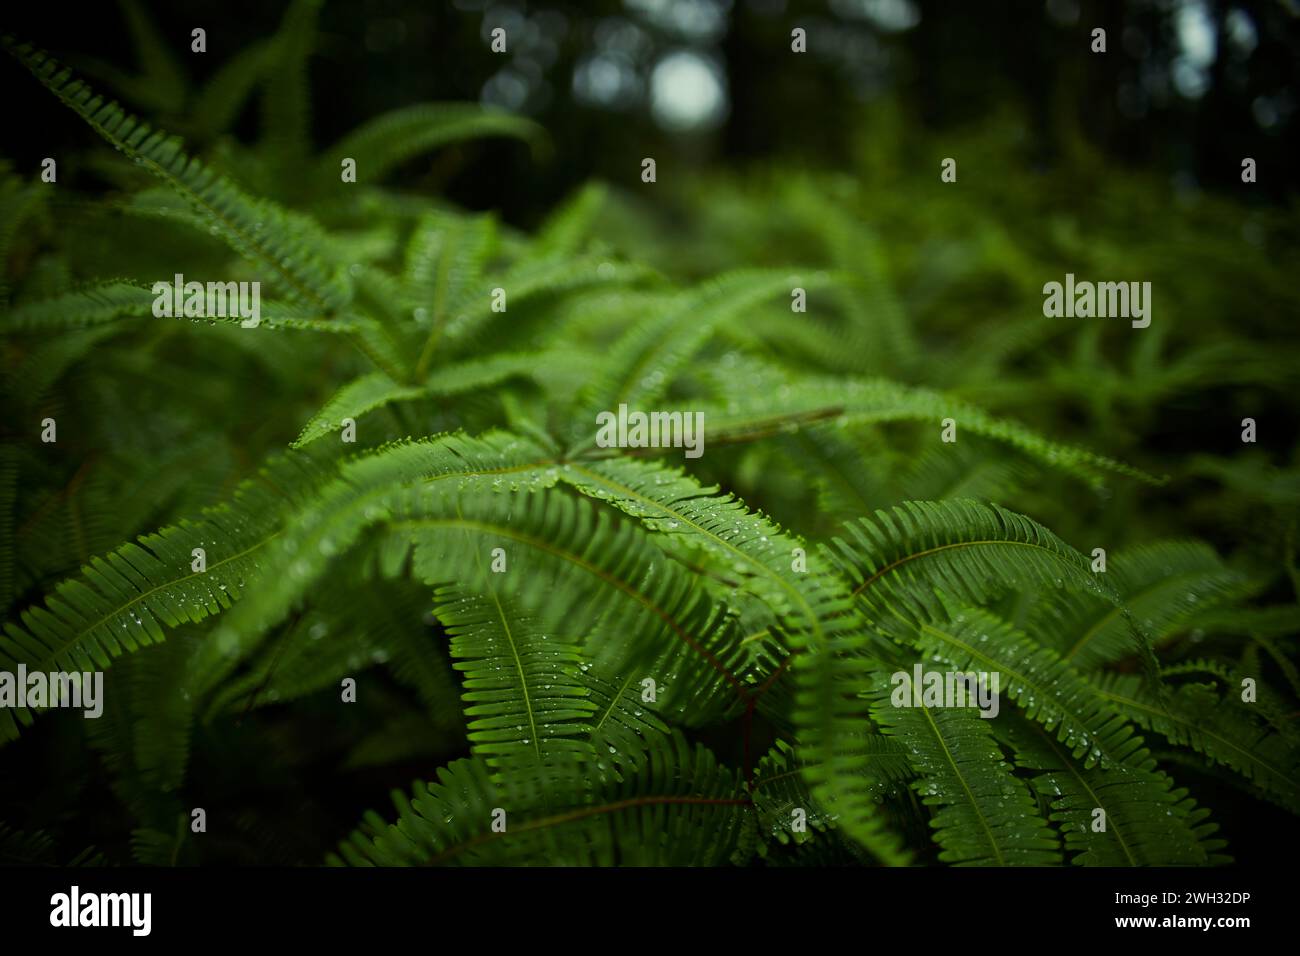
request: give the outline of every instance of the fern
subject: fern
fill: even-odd
[[[1107,674],[1099,683],[1100,694],[1113,706],[1138,724],[1160,734],[1174,744],[1188,746],[1214,762],[1230,768],[1258,786],[1269,798],[1295,812],[1298,806],[1298,757],[1294,742],[1287,740],[1226,695],[1221,697],[1213,686],[1199,683],[1186,684],[1167,700],[1156,700],[1127,674]]]
[[[156,296],[146,288],[125,282],[114,282],[20,305],[9,311],[5,317],[4,330],[8,333],[33,332],[48,332],[63,329],[82,328],[114,320],[124,316],[143,316],[151,313]]]
[[[1092,572],[1085,557],[1028,517],[1012,513],[997,505],[971,500],[946,502],[911,502],[845,527],[850,540],[836,539],[828,554],[854,584],[853,593],[865,606],[923,617],[937,606],[936,589],[954,598],[976,604],[988,601],[1002,587],[1056,587],[1113,597],[1113,591]]]
[[[380,182],[389,171],[415,155],[454,142],[491,135],[513,137],[536,142],[540,140],[541,129],[526,119],[504,112],[461,103],[425,103],[404,107],[379,116],[351,132],[325,152],[317,164],[314,175],[322,187],[328,181],[337,181],[341,161],[345,158],[355,160],[359,176],[370,182]]]
[[[484,763],[460,760],[439,773],[439,782],[418,788],[411,798],[394,793],[399,819],[388,826],[375,816],[332,856],[331,862],[370,865],[412,864],[490,864],[508,859],[515,863],[561,865],[666,865],[686,861],[718,864],[726,861],[740,826],[740,808],[745,801],[737,797],[737,781],[704,750],[692,751],[679,736],[671,749],[655,751],[636,777],[591,795],[571,808],[555,812],[510,800],[510,790],[492,780]],[[516,820],[502,831],[490,830],[491,808],[511,806]]]
[[[435,613],[451,635],[451,653],[465,677],[464,690],[471,746],[493,767],[511,767],[526,759],[542,770],[578,755],[594,763],[594,753],[588,741],[595,706],[578,678],[582,661],[576,644],[559,635],[546,635],[546,626],[491,588],[483,597],[448,587],[437,592]]]
[[[1072,864],[1086,866],[1186,866],[1228,862],[1218,852],[1225,843],[1211,838],[1217,827],[1203,822],[1209,811],[1197,809],[1184,790],[1174,789],[1169,777],[1135,769],[1082,769],[1072,762],[1066,752],[1042,730],[1014,724],[1007,731],[1018,768],[1039,772],[1031,780],[1031,787],[1051,804],[1051,820],[1060,825]]]
[[[314,227],[304,218],[285,212],[267,201],[250,199],[232,183],[185,154],[177,138],[169,138],[92,92],[87,86],[43,52],[6,38],[4,45],[39,80],[113,146],[178,191],[235,250],[268,271],[287,294],[302,303],[330,313],[346,304],[350,293],[340,276],[332,275],[322,262],[321,239]]]
[[[974,215],[956,194],[896,174],[891,136],[852,146],[866,176],[772,169],[678,177],[645,203],[619,181],[580,183],[556,210],[463,210],[408,175],[428,152],[492,136],[527,143],[492,157],[514,165],[546,158],[547,134],[534,120],[464,102],[405,102],[316,149],[311,107],[320,0],[294,0],[275,34],[244,48],[197,86],[134,1],[122,6],[137,66],[86,61],[87,70],[151,117],[141,121],[32,46],[5,37],[5,50],[112,147],[63,166],[58,188],[109,183],[111,194],[55,192],[0,160],[0,356],[10,414],[0,454],[0,671],[104,671],[105,715],[85,724],[55,709],[0,708],[4,761],[40,756],[52,779],[2,772],[0,858],[42,863],[326,862],[353,865],[1219,865],[1259,851],[1237,836],[1261,801],[1297,814],[1297,466],[1276,425],[1293,406],[1294,348],[1255,316],[1293,314],[1299,302],[1274,244],[1291,226],[1263,205],[1249,213],[1271,254],[1242,254],[1243,214],[1214,204],[1164,203],[1124,174],[1097,207],[1046,215],[1035,197],[1077,194],[1077,183],[970,184],[999,215]],[[1042,273],[1128,271],[1177,287],[1178,337],[1156,326],[1122,348],[1098,322],[1073,327],[1039,318]],[[178,274],[265,283],[256,330],[231,317],[183,322],[153,316],[153,281]],[[595,416],[619,408],[703,413],[707,456],[597,444]],[[999,676],[997,716],[949,703],[895,707],[887,686],[919,660],[925,668]],[[362,787],[389,788],[419,775],[386,816],[368,812],[350,837],[332,829]],[[1161,432],[1187,408],[1221,431],[1195,455]],[[228,804],[221,839],[197,838],[186,816],[195,793]],[[107,849],[87,852],[67,822],[85,801],[101,801]],[[1268,426],[1241,454],[1212,411],[1242,407]],[[1197,238],[1119,247],[1145,217]],[[263,134],[250,145],[230,133],[256,98]],[[39,750],[51,741],[91,756],[83,772]],[[1235,328],[1226,286],[1252,298]],[[998,156],[977,132],[966,156]]]
[[[64,582],[50,597],[45,607],[33,607],[23,613],[17,623],[7,623],[0,644],[0,661],[9,671],[22,664],[32,671],[66,670],[79,671],[107,667],[112,657],[164,640],[164,628],[199,621],[230,607],[252,578],[266,548],[279,534],[278,519],[283,509],[312,485],[316,475],[299,460],[287,459],[268,469],[265,484],[255,479],[246,483],[230,504],[215,507],[195,519],[160,530],[87,565],[79,577]],[[15,720],[31,722],[29,710],[5,710],[0,719],[0,734],[10,740],[17,732]],[[204,548],[206,572],[194,572],[195,548]]]
[[[1230,570],[1212,549],[1200,542],[1163,542],[1116,554],[1109,568],[1124,607],[1143,623],[1157,643],[1171,637],[1202,614],[1248,590],[1248,583],[1240,573]],[[1126,627],[1117,604],[1104,605],[1083,598],[1058,604],[1054,613],[1044,608],[1043,632],[1058,634],[1056,645],[1066,659],[1085,669],[1118,659],[1131,651],[1131,633]]]
[[[1010,773],[1010,767],[993,738],[988,723],[967,709],[895,708],[881,706],[873,712],[887,734],[903,737],[918,778],[911,784],[927,806],[940,807],[931,820],[942,861],[959,865],[1049,865],[1059,862],[1059,839],[1036,812],[1036,805],[1024,784]]]

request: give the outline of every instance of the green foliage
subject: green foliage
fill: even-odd
[[[263,858],[350,864],[695,865],[941,862],[962,865],[1204,865],[1224,862],[1234,814],[1300,810],[1295,696],[1297,475],[1294,447],[1269,459],[1224,454],[1235,434],[1194,456],[1159,444],[1160,412],[1172,398],[1214,401],[1228,366],[1265,408],[1293,408],[1294,352],[1262,330],[1227,329],[1216,313],[1230,269],[1245,268],[1263,307],[1296,314],[1285,262],[1213,258],[1238,210],[1224,204],[1159,220],[1197,238],[1206,261],[1191,268],[1159,237],[1132,251],[1108,242],[1149,199],[1144,184],[1118,176],[1113,204],[1040,218],[1040,193],[983,196],[985,218],[927,185],[760,171],[703,183],[665,200],[691,203],[697,228],[675,245],[654,242],[656,213],[608,183],[585,186],[532,234],[382,182],[424,151],[480,137],[540,138],[528,121],[462,104],[413,104],[365,124],[317,155],[310,141],[307,79],[318,3],[293,3],[278,34],[192,89],[133,3],[124,6],[139,48],[139,74],[90,67],[136,105],[186,131],[195,151],[108,101],[40,51],[6,38],[4,48],[127,160],[108,164],[118,194],[54,207],[8,164],[0,168],[5,394],[12,415],[0,464],[0,579],[9,619],[0,638],[0,670],[106,670],[106,714],[95,722],[0,709],[0,762],[56,731],[100,762],[119,817],[105,837],[109,857],[159,865]],[[1149,275],[1187,278],[1148,331],[1060,325],[1038,315],[1040,281],[1133,257]],[[704,411],[707,455],[684,463],[595,443],[595,415],[622,405]],[[175,275],[266,282],[260,326],[154,317],[151,284]],[[923,664],[1002,675],[1002,712],[891,704],[890,675]],[[347,837],[305,772],[322,765],[356,783],[423,778]],[[37,808],[0,829],[0,859],[88,861]],[[188,807],[221,803],[238,824],[216,841],[188,830]],[[266,135],[252,148],[221,136],[256,95]],[[59,441],[42,446],[37,424],[56,419]],[[794,287],[807,291],[809,313],[789,311]],[[339,179],[343,158],[357,160],[357,183]],[[1182,341],[1161,330],[1177,310]]]

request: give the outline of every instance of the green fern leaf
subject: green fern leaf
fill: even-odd
[[[378,183],[395,167],[420,154],[452,143],[492,136],[517,138],[535,144],[542,140],[543,130],[530,120],[504,111],[491,109],[474,104],[450,102],[416,103],[390,111],[368,121],[344,137],[326,152],[316,166],[315,177],[320,186],[338,181],[342,159],[355,159],[359,182]]]
[[[190,118],[187,128],[202,139],[208,140],[226,132],[236,122],[255,86],[263,79],[275,48],[273,42],[255,41],[242,47],[224,62],[196,94],[189,112]]]
[[[1140,726],[1159,734],[1175,745],[1189,747],[1213,762],[1230,768],[1255,785],[1272,801],[1296,813],[1300,813],[1300,750],[1249,712],[1248,706],[1232,699],[1233,687],[1221,698],[1212,685],[1202,683],[1186,684],[1162,701],[1144,688],[1139,678],[1125,674],[1101,674],[1097,679],[1098,690],[1105,700]]]
[[[720,325],[733,320],[765,301],[786,293],[803,279],[789,273],[760,270],[741,270],[708,281],[675,297],[663,313],[637,324],[615,347],[601,372],[580,398],[580,414],[574,438],[589,446],[596,414],[624,403],[633,408],[651,405],[666,392],[678,373]]]
[[[322,263],[321,237],[316,226],[303,216],[286,212],[266,200],[252,200],[230,182],[183,152],[180,141],[155,130],[96,94],[45,53],[5,37],[4,48],[22,62],[37,79],[117,149],[161,179],[186,198],[207,221],[237,252],[268,271],[285,292],[300,302],[330,312],[347,303],[351,293],[339,274],[331,274]]]
[[[570,257],[582,252],[584,243],[590,232],[593,223],[608,198],[608,187],[602,183],[597,182],[584,185],[544,222],[539,228],[530,251],[531,256],[538,259]]]
[[[697,543],[722,559],[769,606],[785,636],[802,652],[795,664],[796,707],[795,720],[807,775],[820,802],[836,809],[848,834],[889,863],[905,860],[893,839],[881,829],[868,778],[862,774],[862,763],[871,756],[853,737],[866,718],[862,707],[836,690],[842,683],[866,685],[866,661],[860,658],[866,627],[853,611],[848,589],[840,580],[814,565],[801,573],[795,570],[798,544],[763,517],[751,514],[731,496],[716,496],[682,473],[645,463],[620,458],[609,462],[571,463],[560,475],[586,492],[609,501],[667,537]]]
[[[407,507],[407,499],[431,495],[433,488],[447,483],[457,488],[475,484],[485,487],[543,487],[555,481],[553,464],[542,450],[526,440],[499,431],[476,438],[452,435],[415,442],[395,443],[343,464],[334,480],[327,483],[286,524],[273,546],[260,557],[259,584],[215,632],[200,670],[212,681],[217,681],[258,645],[269,629],[283,620],[292,608],[337,559],[354,547],[366,531],[394,519],[398,508]],[[452,575],[438,579],[439,584],[458,576]]]
[[[964,431],[1003,442],[1040,461],[1098,485],[1108,473],[1151,483],[1160,482],[1142,471],[1112,459],[1049,440],[1010,420],[997,418],[969,404],[928,389],[910,387],[888,381],[776,374],[764,366],[743,363],[720,374],[728,381],[744,380],[747,386],[723,401],[696,406],[704,413],[710,443],[714,445],[752,440],[805,427],[833,425],[837,427],[904,421],[926,422],[938,430],[946,418],[955,422],[958,436]]]
[[[693,750],[679,735],[670,749],[655,750],[640,771],[563,810],[547,808],[527,792],[508,794],[481,760],[460,760],[439,771],[437,782],[416,787],[412,796],[394,792],[398,822],[387,825],[377,814],[368,814],[362,825],[328,860],[333,865],[499,865],[506,861],[516,864],[584,866],[717,865],[728,860],[742,827],[747,800],[739,795],[739,781],[702,747]],[[508,808],[504,830],[492,830],[493,808]]]
[[[434,614],[448,629],[456,669],[464,674],[464,696],[471,749],[495,769],[511,769],[526,761],[541,770],[573,758],[594,763],[595,753],[589,741],[594,704],[580,678],[583,659],[576,644],[556,633],[514,601],[500,594],[501,588],[489,585],[480,592],[452,586],[436,590]]]
[[[1007,731],[1018,769],[1040,772],[1030,779],[1030,787],[1051,805],[1050,820],[1060,828],[1071,864],[1083,866],[1194,866],[1227,862],[1218,852],[1224,845],[1222,841],[1209,839],[1218,828],[1204,820],[1209,811],[1196,808],[1195,802],[1166,775],[1128,768],[1080,769],[1048,731],[1017,722]]]
[[[357,420],[370,411],[397,402],[421,397],[427,393],[423,387],[399,384],[383,372],[373,372],[346,384],[309,420],[291,447],[300,448],[341,428],[345,419]]]
[[[1068,588],[1118,600],[1109,584],[1092,572],[1087,559],[1037,522],[993,504],[969,498],[940,502],[909,502],[846,526],[848,541],[836,537],[826,553],[852,584],[855,597],[876,614],[904,615],[922,619],[942,610],[936,591],[966,604],[981,605],[1007,588]]]
[[[323,0],[293,0],[286,10],[279,30],[271,42],[271,64],[265,79],[263,121],[265,141],[269,146],[281,175],[291,174],[290,166],[300,162],[310,149],[309,125],[310,91],[307,63],[315,45],[317,17]]]
[[[832,807],[821,808],[808,788],[797,748],[779,739],[776,744],[759,762],[751,790],[760,829],[765,837],[782,844],[808,842],[818,832],[824,832],[835,827],[837,818]],[[895,738],[869,733],[859,749],[864,758],[864,773],[883,794],[891,787],[910,778],[913,774],[906,750]],[[804,811],[799,822],[802,828],[795,828],[795,810]]]
[[[1094,687],[1049,649],[1038,646],[996,617],[975,609],[956,610],[950,619],[920,623],[914,645],[926,658],[946,661],[957,672],[999,673],[1002,693],[1020,705],[1027,716],[1052,732],[1074,759],[1082,758],[1085,768],[1127,766],[1146,771],[1154,766],[1140,736],[1136,736],[1131,725],[1107,706]]]
[[[123,316],[151,316],[156,296],[147,287],[124,281],[115,281],[81,289],[50,298],[22,303],[7,311],[0,327],[5,333],[46,332],[65,329],[77,329],[108,322]]]
[[[254,578],[254,572],[278,534],[282,517],[320,477],[307,458],[290,458],[270,464],[263,478],[246,481],[236,492],[231,502],[208,510],[195,519],[161,529],[86,565],[78,576],[62,583],[48,596],[44,606],[34,606],[23,612],[17,622],[7,622],[0,640],[0,668],[14,670],[20,662],[30,671],[80,671],[107,668],[113,658],[163,640],[164,629],[202,620],[228,608]],[[0,741],[16,737],[19,723],[30,724],[32,717],[28,710],[0,710]],[[193,572],[194,548],[205,549],[206,571]]]
[[[942,848],[940,861],[963,866],[1039,866],[1059,864],[1061,857],[1059,840],[1036,811],[1036,803],[1023,782],[1014,776],[990,730],[989,723],[969,708],[893,707],[886,700],[872,708],[874,718],[887,735],[893,735],[908,751],[918,776],[912,785],[926,806],[938,808],[931,821],[935,839]]]
[[[662,559],[644,534],[566,495],[551,493],[535,495],[458,496],[441,500],[412,496],[394,506],[393,528],[409,535],[415,544],[415,573],[430,584],[468,575],[478,559],[497,548],[513,558],[511,575],[512,595],[543,618],[549,627],[584,628],[583,647],[593,662],[615,674],[634,668],[657,679],[660,691],[656,712],[685,723],[704,723],[744,690],[737,675],[745,658],[734,623],[685,572]],[[615,645],[588,637],[612,629],[627,636]]]
[[[1108,564],[1108,573],[1124,607],[1143,623],[1156,646],[1186,627],[1197,615],[1246,592],[1248,584],[1244,576],[1228,568],[1208,544],[1192,541],[1165,541],[1115,553]],[[1066,660],[1086,671],[1117,660],[1132,652],[1131,634],[1117,605],[1082,596],[1070,597],[1037,611],[1035,632],[1055,636],[1054,645]]]
[[[656,272],[638,264],[621,263],[590,257],[581,257],[573,259],[551,259],[521,262],[493,280],[496,287],[507,291],[510,308],[515,308],[521,301],[530,303],[544,297],[553,297],[598,287],[619,287],[649,280],[656,276]],[[458,356],[475,349],[488,341],[501,315],[510,314],[493,311],[491,289],[485,285],[478,293],[476,300],[468,300],[461,314],[453,317],[444,331],[446,349],[450,354]]]

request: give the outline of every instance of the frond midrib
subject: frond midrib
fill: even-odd
[[[1202,568],[1153,581],[1136,591],[1123,595],[1124,605],[1113,605],[1092,625],[1085,632],[1069,650],[1062,655],[1062,659],[1069,661],[1089,642],[1117,615],[1121,614],[1124,606],[1131,604],[1158,591],[1172,582],[1203,576],[1206,572]]]
[[[1109,700],[1155,716],[1167,719],[1173,723],[1188,728],[1191,733],[1197,733],[1221,743],[1244,757],[1247,765],[1256,765],[1272,774],[1289,789],[1282,792],[1300,792],[1300,781],[1293,780],[1283,771],[1274,766],[1261,756],[1242,747],[1208,727],[1197,724],[1182,716],[1165,709],[1157,708],[1138,700],[1107,690],[1099,690],[1099,694]]]
[[[435,518],[407,518],[389,525],[395,531],[443,527],[458,528],[499,536],[536,549],[571,563],[603,581],[633,600],[660,619],[685,643],[708,663],[742,696],[745,692],[743,686],[721,661],[694,638],[676,618],[640,591],[569,550],[556,547],[550,542],[538,537],[517,532],[507,527],[459,517]]]
[[[424,865],[432,866],[437,865],[458,854],[508,835],[545,829],[601,815],[644,806],[674,805],[721,806],[750,806],[751,800],[744,798],[716,798],[666,795],[651,795],[629,798],[614,802],[575,809],[515,826],[508,832],[489,831],[444,849],[429,859]]]
[[[59,648],[51,654],[41,658],[33,664],[38,670],[52,666],[61,654],[66,653],[112,618],[135,606],[155,593],[177,585],[190,578],[203,576],[206,572],[197,572],[178,578],[164,582],[136,595],[130,600],[116,607],[90,625],[79,630],[69,639],[60,643]],[[207,566],[209,571],[242,558],[264,546],[280,535],[282,531],[278,530],[240,553],[222,559]]]
[[[974,658],[990,666],[995,672],[999,671],[1010,675],[1032,690],[1040,697],[1046,700],[1051,700],[1050,691],[1039,682],[1027,676],[1022,672],[1007,666],[1004,662],[981,652],[976,648],[947,631],[935,627],[929,623],[922,623],[919,629],[967,652]],[[1060,715],[1058,723],[1068,721],[1082,726],[1082,721],[1064,707],[1059,707]],[[1081,686],[1091,690],[1095,689],[1077,674],[1073,675]],[[1118,767],[1126,766],[1125,761],[1108,756],[1108,760]],[[1092,741],[1099,751],[1102,742],[1097,734]],[[1147,751],[1143,748],[1137,752],[1144,755]]]
[[[1105,804],[1097,793],[1088,783],[1074,760],[1060,750],[1058,743],[1049,732],[1040,726],[1034,724],[1034,728],[1046,744],[1059,759],[1061,764],[1078,782],[1092,801],[1092,807],[1104,809],[1107,832],[1113,832],[1130,865],[1136,867],[1139,863],[1122,834],[1121,829],[1116,823],[1116,815],[1108,811]]]
[[[866,589],[881,578],[907,563],[951,549],[987,546],[1005,546],[1010,545],[1030,548],[1050,556],[1059,562],[1063,563],[1058,553],[1040,544],[1006,539],[982,539],[970,541],[954,542],[907,554],[882,568],[853,589],[851,593],[854,597],[860,596]]]
[[[1005,859],[986,817],[976,798],[937,725],[929,706],[921,705],[918,709],[922,711],[928,725],[943,751],[944,756],[961,784],[970,805],[974,810],[986,835],[990,848],[993,852],[999,866],[1006,866]]]
[[[682,512],[642,495],[630,487],[585,468],[579,463],[570,463],[570,467],[592,480],[642,503],[660,510],[666,515],[682,521],[696,532],[761,570],[763,575],[774,581],[803,608],[804,615],[817,638],[819,646],[823,644],[824,636],[820,621],[801,591],[758,559],[693,521]]]

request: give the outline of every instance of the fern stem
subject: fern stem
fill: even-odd
[[[445,525],[459,525],[465,529],[488,533],[530,546],[572,563],[599,578],[641,605],[665,623],[674,633],[722,676],[742,700],[747,699],[747,693],[742,683],[721,661],[693,637],[666,611],[637,590],[575,554],[557,549],[549,542],[522,534],[510,528],[486,525],[480,522],[464,519],[430,519],[400,521],[392,526],[396,530]]]
[[[510,833],[526,832],[560,825],[604,814],[646,806],[667,805],[734,806],[748,806],[753,804],[749,797],[729,799],[717,798],[662,796],[647,796],[627,799],[613,803],[584,808],[532,821],[513,828]],[[487,832],[449,848],[431,858],[425,865],[434,866],[462,852],[492,841],[507,834],[494,832]]]

